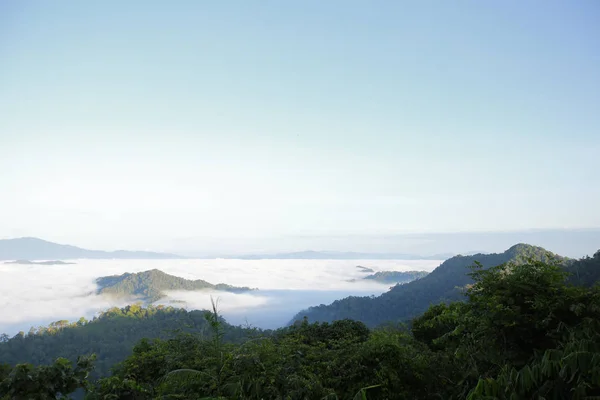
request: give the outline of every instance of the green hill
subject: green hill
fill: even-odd
[[[0,399],[66,399],[68,393],[87,400],[128,399],[135,400],[170,399],[336,399],[367,398],[371,400],[408,399],[420,400],[443,399],[590,399],[600,397],[600,286],[589,287],[600,266],[600,252],[593,257],[567,263],[566,269],[579,272],[570,276],[586,286],[570,286],[564,265],[539,262],[505,264],[485,269],[476,268],[470,276],[474,279],[466,292],[465,300],[432,306],[406,329],[387,327],[371,330],[361,322],[348,320],[309,324],[306,320],[276,331],[250,330],[232,327],[224,322],[215,308],[211,313],[134,306],[110,310],[94,321],[71,324],[60,320],[41,331],[18,335],[11,339],[0,337],[0,359],[13,365],[0,365]],[[58,356],[74,357],[91,353],[98,353],[98,359],[79,357],[76,366]],[[94,364],[98,365],[102,379],[88,378]],[[107,366],[122,360],[107,377]],[[39,364],[13,364],[25,359]],[[132,348],[135,337],[150,337],[141,340]],[[192,334],[175,335],[178,328]]]
[[[402,285],[397,285],[387,292],[375,298],[353,296],[338,300],[329,305],[321,305],[312,307],[297,314],[292,321],[299,320],[306,316],[310,322],[329,322],[347,318],[361,321],[372,327],[384,323],[406,321],[424,312],[431,305],[446,301],[462,299],[461,288],[472,283],[472,279],[467,275],[475,262],[480,262],[485,269],[505,263],[523,264],[530,259],[544,261],[555,259],[561,262],[567,262],[566,258],[558,256],[542,248],[525,244],[517,244],[502,253],[484,254],[478,254],[467,256],[458,255],[447,260],[425,277]]]
[[[139,305],[131,305],[122,309],[116,308],[109,309],[88,322],[83,318],[73,324],[65,320],[57,321],[46,327],[32,328],[28,333],[22,332],[9,339],[6,335],[0,336],[0,362],[12,365],[19,363],[50,364],[58,357],[64,357],[74,362],[79,355],[97,354],[96,369],[98,376],[106,376],[112,367],[130,354],[135,344],[143,338],[168,338],[175,337],[177,332],[193,333],[199,337],[211,337],[210,325],[205,318],[205,311],[188,311],[178,308],[161,306],[144,308]],[[225,321],[221,321],[225,330],[225,339],[231,342],[242,341],[250,330],[229,325]]]
[[[565,269],[570,275],[569,278],[569,282],[575,285],[584,286],[591,286],[600,281],[600,249],[591,257],[585,257],[568,265]]]
[[[189,280],[164,273],[156,268],[148,271],[103,277],[97,279],[96,281],[99,287],[98,294],[110,295],[121,298],[134,298],[149,303],[156,301],[165,296],[164,291],[179,290],[193,291],[210,289],[233,292],[241,292],[253,290],[247,287],[237,287],[221,283],[217,284],[212,284],[203,280]]]
[[[406,283],[425,277],[429,273],[425,271],[380,271],[373,274],[367,276],[362,279],[374,280],[378,282],[387,283]]]
[[[8,264],[29,265],[49,265],[47,266],[54,265],[71,265],[76,263],[69,262],[59,261],[61,260],[53,261],[42,261],[38,262],[27,260],[17,260],[13,261],[8,261],[3,264]]]
[[[516,247],[504,253],[477,257],[489,264],[509,257],[514,263],[476,270],[464,300],[431,307],[413,321],[409,329],[384,328],[369,330],[362,322],[342,320],[329,324],[300,322],[276,331],[260,331],[231,326],[215,313],[188,311],[174,308],[132,305],[122,309],[112,308],[91,321],[60,321],[10,338],[0,334],[0,399],[23,399],[60,398],[78,388],[85,388],[87,400],[177,398],[181,399],[360,398],[379,399],[480,399],[491,393],[498,394],[493,398],[590,398],[600,395],[600,353],[597,345],[600,341],[600,286],[595,285],[600,274],[600,252],[577,261],[558,258],[558,265],[540,262],[522,263],[519,257],[534,250],[533,258],[555,259],[538,248]],[[469,257],[460,257],[438,268],[438,279],[444,279],[447,271],[465,272],[464,262],[475,261]],[[67,361],[95,352],[98,360],[79,359],[75,369]],[[85,378],[91,367],[90,361],[96,365],[96,375],[106,377],[96,381]],[[73,395],[83,399],[84,389]]]

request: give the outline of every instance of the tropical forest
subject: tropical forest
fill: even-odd
[[[600,261],[600,253],[577,260],[560,257],[542,249],[520,243],[503,253],[452,257],[429,274],[411,282],[394,286],[380,297],[351,298],[300,313],[286,327],[267,331],[247,326],[233,326],[221,317],[216,298],[211,309],[200,311],[138,303],[108,310],[91,320],[60,321],[9,337],[0,337],[0,399],[224,399],[591,399],[600,397]]]

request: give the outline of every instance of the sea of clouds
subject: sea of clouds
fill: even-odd
[[[355,267],[359,265],[381,271],[434,270],[442,261],[431,260],[253,260],[214,259],[210,260],[77,260],[71,265],[34,265],[0,264],[0,333],[6,333],[11,336],[22,330],[26,332],[32,327],[44,326],[58,320],[74,321],[83,316],[89,319],[100,312],[114,306],[124,307],[127,302],[118,302],[96,294],[96,277],[157,269],[169,274],[188,279],[202,279],[212,283],[224,283],[236,286],[247,286],[258,290],[239,294],[211,291],[173,291],[157,303],[168,304],[173,300],[184,301],[187,309],[210,309],[211,297],[218,300],[219,308],[228,322],[235,324],[246,324],[262,328],[277,328],[286,325],[296,313],[311,306],[326,304],[351,295],[367,296],[380,294],[388,290],[390,285],[361,279],[368,274]]]

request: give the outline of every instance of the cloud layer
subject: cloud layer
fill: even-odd
[[[32,326],[46,325],[51,322],[63,319],[72,321],[84,316],[89,319],[99,312],[113,306],[125,306],[124,302],[119,303],[96,294],[95,279],[102,276],[143,271],[155,268],[170,274],[189,279],[203,279],[212,283],[221,283],[258,288],[257,292],[236,294],[225,292],[207,291],[197,292],[171,291],[160,303],[168,303],[173,300],[184,301],[187,309],[209,309],[211,296],[219,299],[219,307],[227,321],[236,324],[246,323],[263,328],[274,328],[284,325],[296,313],[305,307],[327,303],[351,295],[377,295],[387,290],[389,286],[361,279],[365,274],[355,267],[361,265],[378,271],[387,270],[425,270],[430,271],[439,265],[441,261],[421,260],[376,260],[233,260],[215,259],[211,260],[79,260],[73,265],[57,265],[53,266],[0,264],[0,331],[12,336],[20,330],[27,331]]]

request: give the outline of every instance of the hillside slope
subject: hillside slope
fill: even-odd
[[[283,398],[314,399],[334,397],[344,399],[365,397],[367,387],[369,399],[412,399],[416,400],[482,398],[488,393],[499,393],[498,398],[537,399],[542,392],[546,398],[572,398],[575,391],[587,399],[600,394],[598,353],[600,306],[599,288],[577,288],[566,285],[559,267],[542,263],[533,263],[507,268],[496,268],[479,271],[467,301],[434,307],[414,321],[409,332],[396,329],[370,330],[359,322],[346,320],[328,324],[299,323],[278,331],[264,331],[231,327],[215,314],[160,307],[141,308],[137,305],[109,310],[93,321],[82,320],[73,324],[62,321],[9,338],[0,335],[0,398],[13,399],[60,398],[78,387],[85,388],[88,400],[177,398],[266,399]],[[124,362],[112,370],[112,375],[96,382],[84,381],[91,364],[83,371],[71,370],[65,360],[58,360],[48,367],[59,355],[74,361],[76,355],[98,353],[96,373],[104,377],[115,362]],[[593,257],[571,262],[566,267],[579,273],[578,279],[590,286],[600,267],[600,252]],[[132,349],[135,337],[163,338],[175,336],[178,328],[190,333],[171,340],[142,340]],[[23,361],[32,361],[39,365],[10,366]],[[565,381],[564,370],[573,378]]]
[[[292,321],[299,320],[306,316],[310,322],[328,322],[347,318],[361,321],[370,326],[376,326],[383,323],[406,321],[424,312],[429,306],[444,301],[461,299],[461,288],[473,281],[468,275],[470,268],[476,262],[480,262],[485,269],[505,263],[512,262],[519,264],[525,263],[529,258],[536,260],[547,261],[552,258],[563,261],[568,259],[553,254],[542,248],[525,244],[517,244],[502,253],[484,254],[477,254],[469,256],[456,256],[447,260],[425,277],[402,285],[397,285],[387,292],[375,298],[353,296],[338,300],[329,305],[321,305],[312,307],[297,314]]]
[[[591,257],[585,257],[567,266],[565,269],[570,275],[569,282],[575,285],[582,286],[590,286],[594,285],[598,282],[600,282],[600,249]]]
[[[425,271],[380,271],[373,274],[367,276],[362,278],[368,280],[374,280],[378,282],[387,283],[407,283],[415,280],[420,279],[429,274]]]
[[[47,327],[33,328],[27,333],[21,332],[10,339],[4,335],[0,336],[0,362],[12,365],[19,363],[50,364],[59,356],[75,361],[79,355],[88,355],[93,353],[97,355],[96,372],[98,376],[106,376],[112,367],[130,354],[134,345],[143,338],[170,338],[176,336],[178,331],[192,333],[200,337],[211,337],[210,325],[205,318],[205,311],[187,311],[183,309],[163,306],[143,308],[138,305],[131,305],[122,309],[116,308],[109,309],[88,322],[83,318],[73,324],[65,320],[54,322]],[[231,342],[244,340],[250,330],[230,325],[221,320],[225,333],[225,340]]]
[[[212,284],[203,280],[189,280],[179,277],[167,274],[157,269],[136,273],[127,273],[120,275],[109,276],[98,278],[96,281],[99,287],[98,294],[102,294],[125,298],[135,298],[150,303],[156,301],[165,296],[164,292],[171,290],[181,290],[194,291],[198,290],[209,289],[233,292],[242,292],[252,290],[247,287],[236,287],[221,283],[217,284]]]

